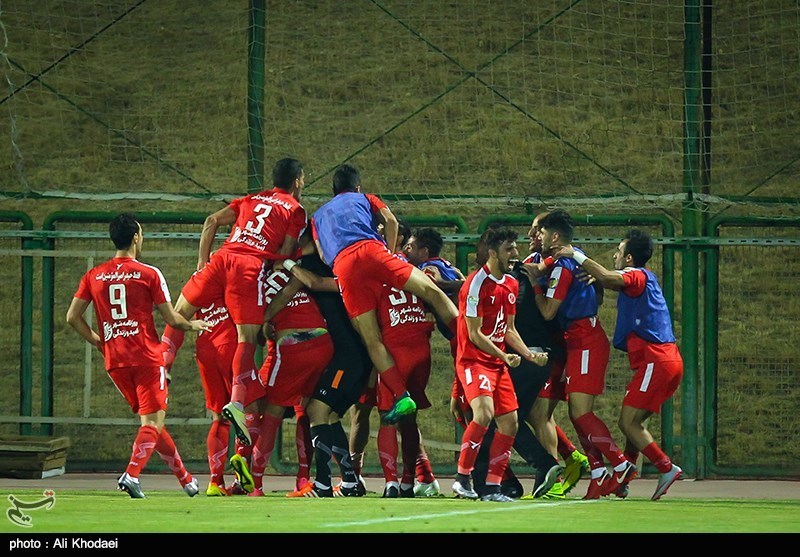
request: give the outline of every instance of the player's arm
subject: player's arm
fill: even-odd
[[[280,255],[289,256],[293,255],[296,251],[299,244],[298,239],[287,235],[278,252]],[[281,270],[285,270],[284,263],[284,259],[278,259],[273,264],[273,270],[279,271]]]
[[[389,208],[384,206],[376,214],[378,221],[384,225],[384,236],[388,249],[393,253],[394,253],[399,231],[399,225],[395,216]]]
[[[101,348],[101,340],[99,336],[89,325],[84,316],[84,314],[90,304],[90,301],[76,297],[74,297],[67,312],[66,319],[67,323],[83,338],[90,344],[99,349]]]
[[[285,308],[299,290],[303,287],[303,283],[296,277],[293,276],[289,278],[289,282],[274,295],[269,303],[265,312],[264,319],[265,324],[277,315],[281,310]]]
[[[176,329],[187,331],[211,331],[211,325],[207,322],[203,320],[188,320],[174,309],[170,302],[166,302],[155,305],[167,324]]]
[[[547,363],[548,357],[548,353],[533,353],[521,338],[515,326],[515,315],[508,315],[507,328],[505,338],[506,345],[513,350],[523,358],[539,366],[543,366]]]
[[[544,291],[538,283],[534,285],[535,301],[537,307],[545,320],[549,321],[555,318],[562,301],[558,299],[546,297]]]
[[[545,275],[549,272],[553,265],[554,257],[548,257],[538,263],[525,263],[520,266],[520,271],[527,276],[530,283],[533,284],[536,279]]]
[[[339,292],[338,286],[334,278],[330,277],[322,277],[311,271],[302,267],[292,260],[286,260],[285,265],[285,269],[289,271],[293,277],[297,279],[308,288],[315,291],[328,292]]]
[[[201,233],[198,252],[198,257],[197,270],[202,269],[208,261],[210,257],[215,237],[220,226],[230,225],[236,221],[236,212],[229,206],[226,207],[210,215],[205,219]]]
[[[502,351],[483,333],[481,329],[483,320],[482,316],[473,317],[465,316],[469,339],[481,351],[491,356],[498,358],[510,367],[516,367],[519,363],[520,356],[516,354],[509,354]]]
[[[595,278],[602,287],[609,288],[615,290],[620,290],[624,287],[625,283],[621,274],[615,270],[610,270],[583,254],[574,251],[572,245],[569,245],[558,248],[554,254],[554,257],[571,257],[590,275]]]
[[[459,291],[465,280],[462,274],[460,279],[450,280],[446,280],[442,278],[440,270],[434,265],[430,265],[421,270],[428,276],[429,276],[440,289],[447,294],[457,294]]]

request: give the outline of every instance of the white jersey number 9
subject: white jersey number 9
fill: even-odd
[[[127,319],[126,289],[124,284],[111,284],[109,287],[109,299],[111,307],[111,317],[116,320]]]

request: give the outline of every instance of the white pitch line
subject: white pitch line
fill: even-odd
[[[320,525],[323,527],[334,527],[338,528],[350,526],[360,526],[399,522],[415,521],[465,515],[515,511],[526,509],[560,506],[578,504],[594,503],[595,501],[589,500],[585,501],[581,500],[574,501],[554,502],[537,502],[531,503],[521,502],[517,504],[489,507],[476,501],[475,503],[481,507],[471,510],[463,510],[432,514],[422,515],[386,517],[361,521],[348,522],[344,523],[340,522]]]

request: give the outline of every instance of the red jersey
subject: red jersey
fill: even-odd
[[[213,303],[208,307],[198,309],[194,318],[203,320],[207,322],[211,325],[211,331],[200,331],[196,341],[197,345],[209,344],[215,347],[219,347],[228,344],[238,344],[238,336],[236,327],[230,317],[228,309],[224,304],[224,300],[220,300],[218,303]]]
[[[420,339],[428,343],[435,324],[427,320],[424,302],[414,294],[394,288],[388,285],[383,285],[383,289],[378,301],[378,306],[376,310],[377,318],[381,333],[386,345],[406,344],[414,339]]]
[[[93,305],[107,370],[123,367],[149,366],[163,367],[163,357],[160,347],[160,337],[156,330],[153,315],[154,306],[171,301],[166,280],[159,269],[127,257],[116,257],[91,269],[80,280],[75,297],[90,301]]]
[[[310,296],[305,288],[301,288],[294,296],[288,304],[272,318],[271,322],[276,330],[295,329],[327,328],[326,322],[320,311],[316,301]],[[286,286],[290,279],[284,271],[272,271],[266,279],[265,301],[270,304],[275,295]]]
[[[252,194],[233,200],[228,206],[238,214],[229,236],[219,251],[225,251],[256,256],[265,259],[273,259],[280,249],[287,235],[297,239],[305,228],[307,221],[305,209],[291,194],[279,188]]]
[[[501,351],[505,351],[505,337],[508,321],[508,315],[516,315],[516,302],[519,292],[519,282],[509,274],[505,274],[502,279],[497,279],[490,274],[489,267],[485,265],[469,274],[459,293],[459,313],[457,321],[458,335],[457,366],[464,368],[476,363],[489,367],[505,366],[503,362],[497,358],[489,355],[478,348],[470,341],[465,317],[482,317],[481,330]]]

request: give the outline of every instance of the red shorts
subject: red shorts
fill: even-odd
[[[264,298],[265,263],[261,258],[251,255],[235,254],[227,252],[216,252],[203,268],[193,274],[182,289],[183,296],[192,305],[198,308],[208,307],[223,297],[232,320],[236,324],[262,324],[267,303]]]
[[[323,372],[333,356],[334,348],[329,334],[322,335],[300,343],[283,345],[277,344],[274,351],[270,351],[259,372],[259,380],[264,389],[268,402],[279,406],[290,407],[300,403],[302,397],[311,397]]]
[[[431,359],[430,338],[427,336],[413,340],[413,343],[398,343],[389,339],[384,339],[387,349],[395,361],[396,366],[411,397],[415,402],[418,409],[425,409],[430,408],[431,404],[425,393],[430,376],[431,368]],[[388,388],[381,384],[379,374],[377,389],[377,404],[379,411],[388,411],[393,403],[393,397]]]
[[[631,368],[635,370],[634,376],[627,386],[623,405],[650,411],[659,415],[662,406],[676,391],[683,377],[683,361],[675,344],[662,344],[634,353],[629,353]]]
[[[153,414],[161,410],[166,411],[168,391],[164,366],[135,366],[111,369],[108,373],[112,381],[129,404],[134,413],[141,415]]]
[[[567,400],[566,387],[565,361],[561,358],[551,360],[551,372],[550,376],[543,386],[537,396],[542,398],[565,401]]]
[[[338,254],[333,264],[333,268],[348,316],[353,318],[376,308],[385,283],[401,290],[408,280],[414,268],[411,264],[393,256],[386,246],[376,240],[364,240],[347,247]]]
[[[232,367],[233,357],[237,347],[237,343],[229,343],[217,347],[210,343],[197,343],[195,354],[206,399],[206,408],[217,414],[221,414],[223,406],[231,400],[232,374]]]
[[[605,377],[610,355],[610,344],[605,332],[597,318],[586,318],[573,323],[565,334],[567,352],[565,365],[566,387],[567,396],[574,391],[597,396],[603,393],[605,386]]]
[[[494,401],[495,416],[500,416],[518,409],[518,404],[513,384],[508,370],[505,365],[491,368],[475,364],[466,367],[456,366],[456,371],[459,381],[463,388],[468,402],[471,403],[477,396],[491,396]]]

